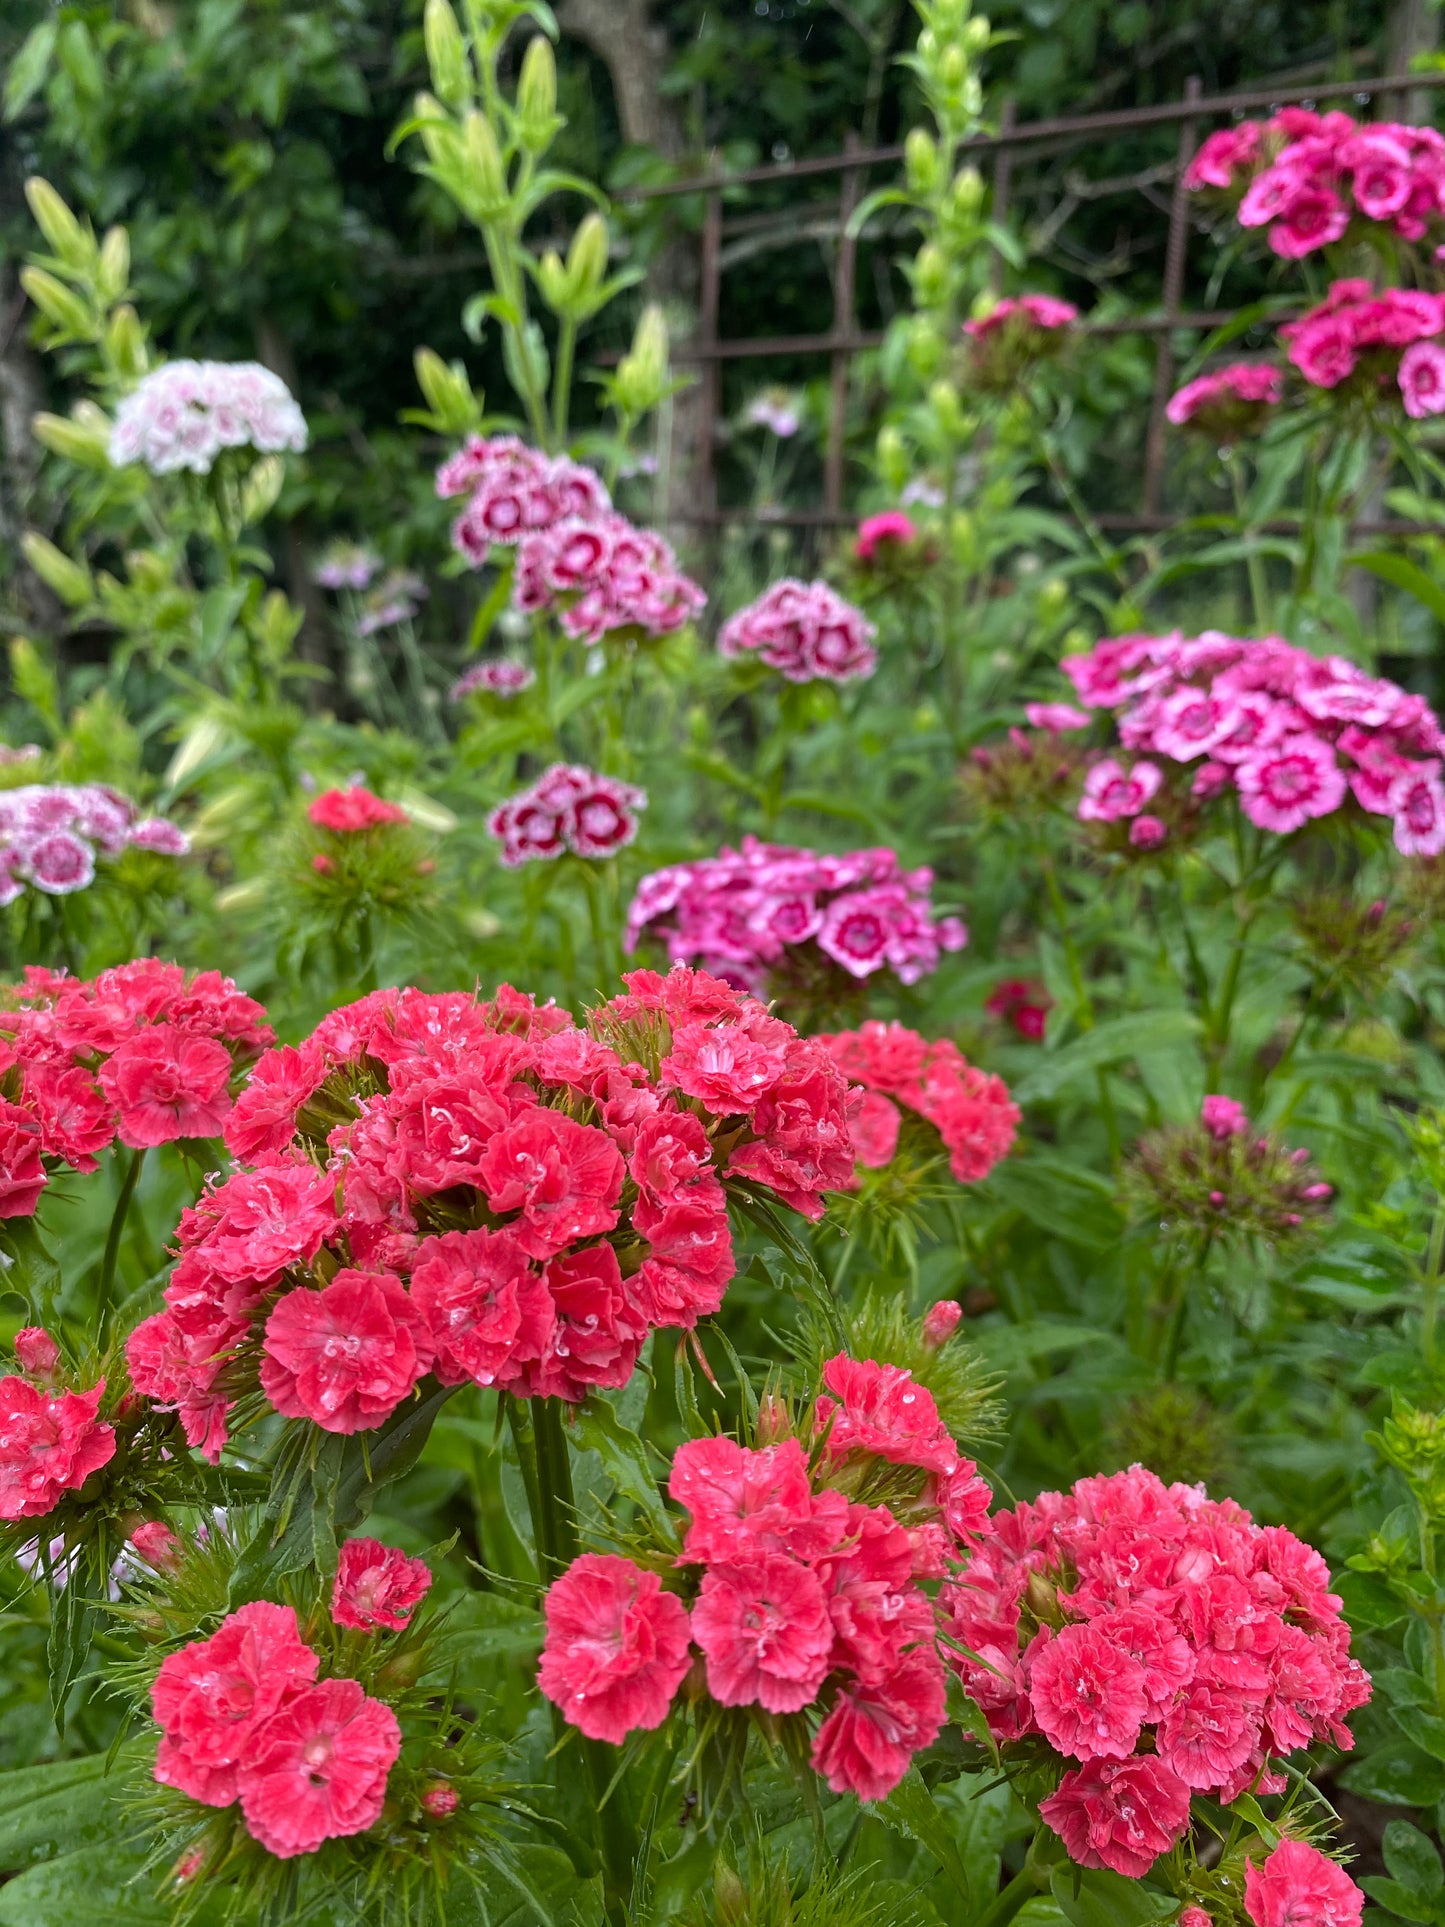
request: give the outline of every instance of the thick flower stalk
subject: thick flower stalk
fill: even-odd
[[[943,1594],[951,1664],[979,1705],[1006,1759],[1030,1763],[1040,1814],[1077,1864],[1139,1878],[1188,1833],[1192,1796],[1205,1793],[1226,1806],[1246,1794],[1284,1791],[1279,1762],[1315,1742],[1351,1747],[1346,1716],[1370,1698],[1369,1678],[1349,1653],[1350,1634],[1323,1558],[1283,1527],[1260,1527],[1235,1502],[1208,1500],[1202,1487],[1168,1486],[1139,1465],[993,1515],[994,1532],[978,1544]]]
[[[571,1401],[627,1381],[654,1326],[688,1328],[717,1309],[734,1271],[727,1194],[741,1188],[813,1217],[853,1169],[842,1078],[823,1049],[720,981],[679,968],[666,978],[639,971],[583,1025],[504,986],[494,997],[384,990],[331,1014],[303,1044],[264,1055],[227,1126],[227,1144],[246,1167],[210,1189],[183,1218],[165,1308],[133,1331],[126,1349],[136,1390],[178,1412],[188,1440],[217,1460],[240,1396],[336,1434],[375,1429],[411,1396],[422,1378]]]
[[[689,1693],[700,1728],[721,1709],[746,1711],[770,1729],[795,1729],[813,1769],[835,1790],[884,1799],[944,1723],[945,1673],[930,1600],[919,1581],[936,1579],[988,1529],[989,1490],[944,1428],[931,1396],[905,1370],[839,1354],[824,1367],[822,1392],[800,1437],[774,1412],[767,1442],[750,1449],[724,1437],[691,1440],[675,1454],[668,1491],[687,1517],[679,1555],[665,1585],[659,1571],[618,1556],[583,1555],[549,1588],[539,1684],[568,1720],[590,1737],[620,1745],[630,1732],[662,1726],[695,1666],[700,1677]]]
[[[809,952],[848,977],[861,981],[886,968],[910,985],[937,968],[943,952],[963,948],[968,932],[956,917],[934,918],[928,895],[934,875],[930,869],[902,870],[894,850],[883,848],[832,856],[794,847],[766,844],[748,835],[739,850],[724,848],[716,857],[672,866],[642,878],[628,914],[627,947],[632,951],[646,932],[663,939],[674,962],[693,961],[755,991],[805,960]]]
[[[1354,803],[1363,814],[1390,819],[1396,848],[1408,856],[1432,856],[1445,850],[1445,790],[1441,780],[1442,732],[1426,700],[1339,657],[1319,658],[1274,636],[1245,641],[1213,633],[1190,639],[1178,634],[1112,638],[1062,664],[1084,708],[1115,711],[1120,741],[1136,760],[1107,757],[1089,771],[1077,815],[1085,821],[1122,827],[1134,842],[1139,822],[1146,819],[1163,833],[1143,840],[1152,847],[1166,839],[1169,819],[1181,820],[1222,793],[1233,792],[1245,817],[1263,831],[1285,835]]]
[[[1002,1079],[972,1066],[949,1039],[927,1040],[900,1023],[869,1020],[858,1029],[819,1038],[855,1089],[850,1100],[850,1124],[859,1164],[877,1170],[889,1165],[897,1154],[905,1112],[922,1120],[936,1132],[958,1183],[977,1183],[1010,1151],[1021,1115]]]

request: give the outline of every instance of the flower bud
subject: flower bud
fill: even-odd
[[[926,1347],[933,1350],[939,1349],[954,1333],[962,1318],[962,1307],[956,1300],[940,1300],[929,1309],[922,1322],[922,1339]]]
[[[905,169],[908,186],[913,193],[919,196],[927,196],[933,193],[938,183],[939,159],[937,145],[924,128],[916,127],[910,130],[905,143]]]
[[[88,269],[95,253],[95,242],[54,187],[42,177],[35,176],[26,181],[24,191],[31,212],[52,252],[68,266],[80,270]]]
[[[158,1572],[172,1572],[179,1566],[182,1544],[177,1535],[161,1521],[151,1520],[138,1525],[130,1535],[130,1543],[145,1562]]]
[[[669,386],[668,333],[664,311],[659,304],[649,303],[644,309],[637,325],[630,350],[620,362],[611,386],[611,392],[620,410],[632,418],[640,417],[659,405]]]
[[[925,380],[936,371],[945,353],[945,344],[939,332],[926,315],[914,315],[909,325],[905,347],[906,357],[911,370]]]
[[[460,1804],[459,1796],[454,1787],[438,1780],[422,1790],[418,1801],[423,1811],[429,1818],[441,1820],[450,1817]]]
[[[563,123],[556,111],[556,73],[555,60],[549,40],[540,32],[529,41],[522,63],[517,94],[517,131],[523,145],[531,154],[540,155],[549,147]]]
[[[122,303],[111,315],[104,338],[105,351],[118,373],[136,380],[146,372],[147,359],[145,333],[134,307]]]
[[[714,1872],[715,1917],[718,1927],[737,1927],[746,1914],[746,1892],[736,1871],[719,1857]]]
[[[484,115],[476,109],[467,111],[463,123],[463,138],[465,182],[468,211],[480,222],[496,221],[510,209],[511,201],[503,160],[492,128]]]
[[[102,470],[109,470],[109,424],[99,427],[93,423],[88,425],[78,420],[42,413],[33,417],[31,427],[36,439],[46,448],[82,466]]]
[[[45,537],[35,531],[26,531],[21,538],[21,548],[31,568],[69,606],[80,607],[94,598],[94,588],[88,569],[67,556]]]
[[[949,263],[943,251],[933,242],[928,242],[919,250],[912,267],[912,277],[916,298],[924,306],[938,306],[947,298],[949,279]]]
[[[968,21],[963,28],[962,38],[964,46],[970,54],[977,55],[987,51],[990,42],[992,32],[990,20],[985,16],[976,16]]]
[[[952,439],[958,439],[964,434],[965,426],[962,414],[959,392],[951,381],[941,378],[931,384],[928,391],[928,403],[937,416],[944,433]]]
[[[777,1443],[793,1435],[793,1430],[789,1413],[785,1404],[770,1391],[760,1400],[756,1424],[756,1433],[759,1446],[765,1446]]]
[[[963,47],[955,43],[946,48],[938,64],[938,73],[941,84],[948,94],[957,95],[967,83],[970,72],[968,57]]]
[[[129,277],[130,253],[128,234],[125,228],[113,225],[107,232],[100,250],[96,268],[96,288],[103,301],[108,303],[118,300],[124,294]]]
[[[93,335],[95,317],[86,301],[53,275],[40,268],[28,266],[21,271],[20,280],[25,292],[33,304],[53,325],[78,338],[87,339]]]
[[[27,1376],[47,1382],[56,1380],[60,1357],[59,1345],[44,1328],[26,1327],[17,1332],[14,1341],[14,1351],[23,1371]]]
[[[963,220],[971,220],[977,216],[983,204],[985,191],[982,176],[975,167],[969,166],[960,169],[954,178],[950,188],[950,201],[952,214]]]
[[[454,110],[461,111],[471,98],[471,77],[465,42],[456,18],[447,0],[426,0],[424,15],[424,43],[433,86],[438,97]]]

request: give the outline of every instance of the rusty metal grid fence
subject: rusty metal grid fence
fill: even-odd
[[[862,329],[857,320],[858,238],[847,231],[873,169],[897,168],[905,152],[900,145],[865,148],[854,139],[833,154],[625,189],[616,198],[631,201],[703,197],[697,329],[675,352],[676,361],[699,368],[697,467],[687,486],[690,499],[674,508],[675,520],[703,528],[760,516],[756,509],[718,506],[716,447],[721,410],[721,368],[725,362],[799,356],[827,358],[829,390],[821,507],[765,510],[767,525],[811,530],[847,526],[854,518],[845,505],[845,430],[851,358],[882,343],[883,333]],[[1093,145],[1109,135],[1176,126],[1160,304],[1155,311],[1104,322],[1081,322],[1084,332],[1156,338],[1154,377],[1146,441],[1140,513],[1099,515],[1099,526],[1117,534],[1165,531],[1177,518],[1160,511],[1165,459],[1166,407],[1173,385],[1178,334],[1211,330],[1235,318],[1232,310],[1187,310],[1182,306],[1192,222],[1184,173],[1199,143],[1201,122],[1344,98],[1363,109],[1376,102],[1398,115],[1409,96],[1445,87],[1445,72],[1361,78],[1205,96],[1198,80],[1190,80],[1180,101],[1148,107],[1017,123],[1011,101],[1002,103],[997,131],[975,136],[962,150],[973,159],[992,156],[992,205],[994,222],[1005,223],[1012,207],[1016,159],[1049,146]],[[751,188],[773,188],[833,176],[840,179],[831,227],[836,237],[832,270],[832,321],[823,334],[726,338],[719,332],[725,239],[754,225],[758,217],[727,218],[724,199]]]

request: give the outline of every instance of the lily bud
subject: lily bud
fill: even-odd
[[[133,306],[124,304],[114,310],[107,327],[104,342],[106,351],[116,369],[128,377],[137,379],[146,372],[147,358],[144,329]]]
[[[913,193],[920,196],[927,196],[933,192],[938,182],[939,159],[937,145],[924,128],[916,127],[910,130],[905,143],[905,169],[908,186]]]
[[[950,189],[951,211],[958,217],[966,220],[975,217],[982,207],[985,191],[982,177],[976,168],[969,166],[961,169],[955,176]]]
[[[87,269],[95,253],[95,242],[54,187],[40,176],[26,180],[24,192],[32,214],[50,248],[68,267]]]
[[[468,208],[475,218],[483,222],[497,220],[509,210],[511,201],[504,164],[493,130],[483,114],[473,108],[466,115],[463,122],[463,143],[465,180]]]
[[[21,548],[32,569],[63,601],[72,606],[82,606],[93,599],[94,587],[88,569],[73,560],[37,531],[26,531],[21,538]]]
[[[541,155],[551,144],[563,123],[556,111],[556,66],[551,44],[545,35],[538,33],[529,42],[522,62],[517,95],[517,131],[523,145],[534,155]]]
[[[21,271],[20,280],[25,292],[34,305],[54,326],[83,339],[91,337],[95,318],[89,306],[83,298],[47,271],[33,266],[28,266]]]
[[[933,242],[927,242],[919,251],[913,263],[912,276],[916,297],[921,304],[930,307],[939,306],[947,297],[949,278],[949,263],[943,251]]]
[[[440,99],[457,111],[461,111],[471,99],[471,77],[464,38],[448,0],[426,0],[424,15],[424,43],[433,86]]]
[[[636,328],[630,350],[619,364],[611,389],[619,410],[636,419],[657,407],[667,392],[669,381],[668,334],[665,316],[660,304],[649,303],[644,309]]]
[[[125,227],[113,226],[107,232],[99,252],[96,270],[96,284],[98,292],[106,302],[118,300],[124,293],[129,278],[130,254],[128,235]]]

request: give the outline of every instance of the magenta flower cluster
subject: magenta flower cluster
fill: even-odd
[[[1139,757],[1130,767],[1111,757],[1092,766],[1077,814],[1086,821],[1150,823],[1158,828],[1134,842],[1163,841],[1164,825],[1144,812],[1165,785],[1159,762],[1197,766],[1189,794],[1196,804],[1232,788],[1247,819],[1262,829],[1285,834],[1336,811],[1352,796],[1363,811],[1392,819],[1395,845],[1403,854],[1433,856],[1445,851],[1445,792],[1441,783],[1442,733],[1426,700],[1339,657],[1317,658],[1275,636],[1246,641],[1211,632],[1198,637],[1137,635],[1110,639],[1062,664],[1085,708],[1117,711],[1120,742]]]
[[[1176,426],[1195,425],[1221,439],[1232,439],[1245,429],[1255,427],[1266,412],[1280,403],[1283,397],[1283,371],[1266,363],[1236,362],[1201,376],[1181,387],[1170,399],[1166,411],[1168,420]]]
[[[579,765],[555,764],[535,783],[501,805],[489,818],[488,829],[501,845],[501,860],[506,867],[555,858],[566,852],[592,860],[611,857],[636,838],[639,812],[648,804],[644,790]]]
[[[1072,303],[1050,296],[1026,294],[1002,299],[985,315],[969,321],[964,325],[964,333],[972,340],[984,340],[1011,324],[1053,332],[1066,328],[1078,319],[1078,310]]]
[[[729,618],[717,639],[720,653],[731,660],[752,653],[790,682],[801,684],[820,679],[838,683],[871,676],[879,661],[872,641],[877,631],[862,613],[819,579],[807,584],[790,577],[774,583],[762,596]]]
[[[297,404],[280,378],[260,364],[175,360],[148,374],[120,404],[110,438],[109,457],[115,467],[140,462],[155,475],[184,470],[207,475],[222,450],[248,445],[262,452],[304,451],[308,428]]]
[[[612,509],[607,490],[594,471],[565,457],[550,457],[510,436],[489,439],[474,437],[437,472],[436,491],[444,498],[467,494],[468,502],[452,528],[453,545],[473,568],[483,565],[494,547],[516,547],[512,607],[527,614],[552,610],[568,633],[590,644],[623,629],[658,637],[676,630],[705,605],[704,592],[679,570],[671,547],[655,531],[640,529]]]
[[[1414,290],[1388,289],[1378,294],[1365,278],[1334,281],[1324,302],[1281,330],[1292,363],[1310,385],[1332,390],[1358,374],[1380,388],[1393,382],[1398,388],[1406,414],[1417,419],[1445,413],[1445,347],[1439,338],[1445,333],[1445,297]]]
[[[1406,242],[1418,243],[1438,228],[1445,209],[1445,139],[1432,128],[1392,123],[1362,126],[1340,111],[1323,115],[1291,106],[1264,123],[1247,122],[1216,132],[1205,141],[1184,176],[1188,187],[1242,194],[1237,217],[1244,227],[1267,229],[1270,248],[1285,259],[1300,259],[1343,239],[1355,220],[1384,224]]]
[[[649,928],[664,941],[673,962],[696,960],[706,969],[745,989],[761,989],[769,974],[802,946],[809,946],[859,980],[887,967],[908,985],[937,969],[942,952],[960,950],[968,940],[964,924],[953,916],[935,920],[929,898],[933,875],[931,869],[902,870],[895,851],[884,847],[835,856],[788,846],[765,844],[748,835],[738,851],[725,847],[716,857],[671,866],[642,878],[629,911],[626,946],[630,953]]]
[[[458,702],[475,693],[483,693],[502,698],[511,698],[531,687],[536,680],[535,671],[525,664],[509,658],[491,658],[476,664],[461,675],[450,688],[450,700]]]
[[[174,857],[188,852],[189,840],[175,824],[162,817],[143,817],[132,800],[105,785],[28,785],[0,793],[0,907],[16,901],[28,884],[48,895],[63,895],[86,889],[94,879],[97,856],[114,858],[130,845]]]

